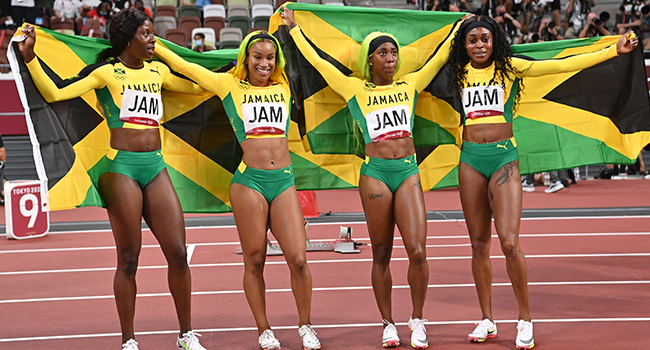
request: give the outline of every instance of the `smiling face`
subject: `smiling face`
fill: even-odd
[[[153,57],[155,44],[156,40],[154,36],[154,24],[148,20],[139,26],[133,38],[131,39],[130,44],[125,51],[128,51],[133,57],[143,61],[151,59]]]
[[[271,42],[265,41],[260,41],[251,46],[248,52],[248,57],[246,63],[248,70],[248,79],[250,84],[254,86],[267,86],[270,84],[270,80],[275,70],[276,64],[276,51],[275,47]]]
[[[398,51],[394,44],[389,42],[385,42],[378,47],[371,55],[369,61],[373,79],[373,82],[378,85],[388,85],[392,83],[398,61]]]
[[[492,64],[493,41],[493,35],[489,30],[483,27],[476,27],[467,33],[465,43],[466,50],[471,62],[472,67],[479,69],[488,67]]]

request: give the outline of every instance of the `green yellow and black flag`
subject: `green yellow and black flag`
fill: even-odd
[[[519,148],[521,172],[525,174],[592,164],[634,162],[642,147],[650,142],[650,105],[641,48],[631,54],[622,56],[581,71],[525,79],[525,88],[513,127]],[[360,44],[366,35],[374,31],[392,33],[401,45],[402,66],[396,75],[402,75],[420,68],[450,30],[451,24],[463,14],[330,6],[294,3],[288,3],[287,8],[294,10],[295,20],[321,57],[329,61],[345,74],[359,76],[357,61]],[[283,48],[290,58],[288,73],[299,105],[304,106],[305,129],[300,132],[307,137],[312,153],[360,154],[352,120],[344,100],[329,88],[321,75],[297,52],[278,14],[271,18],[270,29],[284,44]],[[457,168],[462,132],[459,95],[449,89],[446,67],[418,97],[414,123],[414,140],[424,189],[429,190],[457,185]],[[549,59],[596,51],[615,43],[619,37],[592,38],[512,46],[515,55],[528,59]]]
[[[48,190],[50,211],[86,206],[103,206],[96,187],[98,179],[108,165],[109,131],[94,91],[72,100],[48,104],[36,89],[15,41],[11,46],[8,54],[23,104],[33,146],[38,175]],[[185,212],[221,212],[230,211],[228,188],[231,178],[241,159],[241,151],[219,98],[209,93],[194,96],[163,91],[164,116],[161,122],[162,149],[170,176]],[[349,166],[351,155],[314,155],[305,151],[298,131],[299,126],[293,121],[289,133],[291,155],[296,175],[296,182],[298,190],[311,190],[355,187],[359,170]],[[73,77],[85,66],[95,62],[96,55],[110,44],[107,40],[67,35],[37,27],[36,53],[47,67],[46,72],[58,83],[69,77]],[[159,39],[158,44],[163,44],[184,58],[214,71],[226,71],[232,68],[237,55],[237,50],[224,50],[198,53]]]

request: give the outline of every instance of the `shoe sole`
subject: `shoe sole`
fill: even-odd
[[[400,342],[398,341],[388,341],[390,342],[383,343],[383,347],[386,348],[398,347],[400,344]]]
[[[411,346],[415,349],[427,349],[429,345],[428,344],[424,345],[419,345],[419,346],[412,343],[411,342]]]
[[[530,349],[534,347],[535,345],[534,343],[530,345],[521,346],[517,346],[517,349]]]
[[[321,345],[318,345],[318,347],[314,347],[308,348],[310,347],[304,347],[303,345],[304,350],[317,350],[321,349]]]
[[[281,347],[269,347],[267,348],[262,348],[262,350],[281,350]]]
[[[473,342],[480,343],[484,342],[488,339],[496,337],[496,334],[492,334],[490,335],[489,335],[485,338],[472,337],[468,337],[468,341],[469,340]]]

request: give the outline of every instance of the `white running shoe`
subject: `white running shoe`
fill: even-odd
[[[123,344],[122,345],[122,349],[125,350],[139,350],[137,341],[134,340],[136,339],[129,339],[128,341]]]
[[[259,343],[262,350],[268,350],[281,349],[280,342],[276,339],[272,330],[271,329],[267,329],[260,335],[259,339]]]
[[[188,331],[188,332],[177,338],[177,349],[182,350],[208,350],[202,346],[199,341],[197,337],[201,335],[192,331]]]
[[[410,318],[408,324],[409,328],[412,332],[411,339],[411,344],[413,348],[418,349],[425,349],[429,347],[426,329],[424,324],[427,320],[416,318]]]
[[[535,190],[535,185],[527,182],[525,179],[522,183],[522,190],[525,192],[534,192]]]
[[[477,326],[472,333],[468,334],[468,339],[471,341],[480,343],[485,341],[486,339],[496,337],[497,333],[497,329],[496,324],[491,321],[491,320],[487,318],[476,324]]]
[[[528,322],[523,320],[519,320],[517,327],[518,333],[517,331],[516,345],[518,349],[529,349],[534,347],[533,328],[532,321]]]
[[[545,193],[553,193],[561,190],[565,187],[560,180],[553,182],[545,191]]]
[[[304,350],[316,350],[321,348],[320,342],[316,335],[318,334],[313,330],[312,325],[304,325],[299,328],[299,334],[302,339],[303,343]]]
[[[397,330],[394,324],[389,322],[385,319],[381,321],[386,325],[383,330],[382,343],[384,348],[394,347],[398,347],[400,344],[400,342]]]

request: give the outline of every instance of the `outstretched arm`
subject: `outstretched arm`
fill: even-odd
[[[283,11],[281,15],[284,22],[290,30],[290,33],[297,47],[309,62],[312,65],[316,68],[326,81],[329,86],[337,93],[347,101],[354,97],[356,90],[363,82],[361,79],[354,77],[349,77],[344,74],[337,68],[327,61],[321,58],[316,51],[307,40],[301,30],[297,25],[293,18],[293,11],[282,6]]]
[[[452,29],[446,38],[438,47],[428,59],[424,66],[423,66],[418,70],[405,75],[403,79],[413,81],[418,92],[422,91],[431,81],[448,60],[450,55],[451,48],[451,44],[463,20],[472,16],[470,15],[466,15],[461,19],[452,24]]]
[[[195,81],[201,88],[214,93],[223,99],[229,93],[231,85],[234,80],[234,76],[228,73],[215,73],[197,64],[191,63],[186,61],[172,51],[161,45],[155,45],[155,55],[159,58],[173,70]],[[167,88],[176,91],[173,87],[164,86]]]
[[[617,55],[629,53],[638,45],[638,39],[631,31],[626,34],[621,36],[617,44],[596,52],[581,54],[561,59],[555,59],[535,61],[528,61],[513,59],[513,62],[518,70],[523,71],[523,76],[538,76],[555,73],[569,72],[590,67],[597,64],[617,56]]]
[[[26,25],[22,30],[27,39],[17,43],[36,86],[47,102],[53,102],[71,99],[81,96],[91,90],[101,88],[105,86],[110,73],[107,69],[107,65],[95,64],[86,67],[76,76],[68,79],[62,80],[57,76],[46,73],[43,62],[37,57],[34,51],[34,47],[36,38],[35,28],[30,25]]]
[[[167,90],[181,93],[190,94],[200,94],[206,91],[199,85],[195,83],[188,78],[183,76],[178,73],[173,72],[162,62],[157,62],[162,66],[163,76],[163,87]]]

